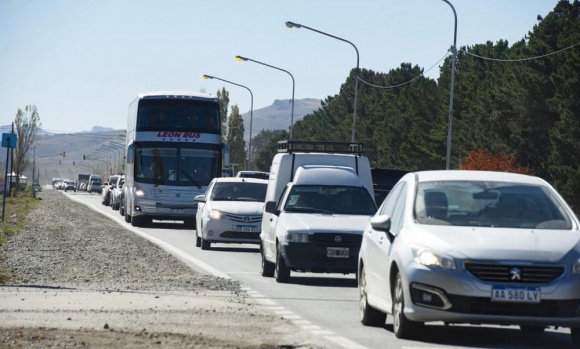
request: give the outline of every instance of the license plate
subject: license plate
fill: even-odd
[[[183,209],[172,209],[172,213],[179,214],[183,213]]]
[[[240,225],[236,226],[236,231],[241,232],[256,232],[258,231],[256,226],[247,226]]]
[[[493,286],[492,291],[491,300],[498,302],[530,303],[539,303],[541,299],[541,293],[539,287],[515,287],[497,286]]]
[[[335,247],[327,247],[327,257],[332,258],[349,258],[349,248]]]

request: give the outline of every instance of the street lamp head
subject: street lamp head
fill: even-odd
[[[212,79],[215,77],[207,75],[204,74],[203,77],[203,79]]]
[[[234,58],[238,61],[248,61],[248,59],[244,57],[238,55],[239,56],[237,56]]]
[[[285,22],[286,27],[289,28],[299,28],[303,27],[299,24],[289,21]]]

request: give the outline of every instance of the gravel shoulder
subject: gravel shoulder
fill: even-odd
[[[13,274],[15,278],[13,282],[0,287],[0,348],[84,347],[108,348],[322,348],[321,343],[297,326],[247,297],[239,282],[198,273],[162,249],[85,206],[69,199],[61,193],[48,190],[38,195],[42,200],[38,208],[30,214],[28,227],[0,248],[0,268]]]

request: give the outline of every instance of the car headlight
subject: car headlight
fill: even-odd
[[[419,250],[414,253],[416,262],[425,266],[435,266],[440,267],[444,269],[455,270],[456,266],[455,261],[451,258],[444,256],[428,250]]]
[[[575,274],[580,274],[580,259],[579,259],[573,264],[572,269],[572,273]]]
[[[309,237],[307,233],[306,233],[287,232],[286,235],[286,240],[287,242],[304,243],[308,243],[309,241]]]
[[[220,220],[225,218],[225,214],[221,211],[213,209],[212,208],[209,215],[210,219],[216,220]]]
[[[144,190],[140,188],[136,188],[135,191],[135,196],[140,197],[145,197],[147,196],[145,191]]]

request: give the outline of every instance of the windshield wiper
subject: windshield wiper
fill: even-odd
[[[182,172],[192,183],[198,187],[198,189],[201,189],[202,188],[199,183],[195,180],[186,172],[182,170]]]

